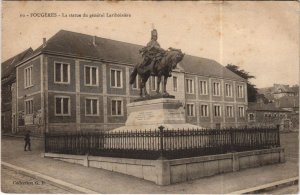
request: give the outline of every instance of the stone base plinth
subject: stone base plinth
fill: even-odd
[[[230,153],[206,156],[193,157],[189,158],[166,160],[153,160],[133,159],[109,157],[82,155],[74,155],[62,154],[46,153],[42,156],[49,158],[52,158],[72,163],[74,163],[90,167],[98,168],[133,176],[146,180],[151,181],[159,185],[167,185],[175,183],[184,182],[219,174],[236,171],[243,169],[262,166],[277,163],[281,163],[285,162],[284,149],[282,148],[273,148],[271,149],[267,149]]]
[[[112,131],[133,130],[153,130],[158,129],[161,125],[165,127],[165,130],[170,129],[200,129],[201,127],[194,125],[186,123],[185,114],[185,109],[184,109],[181,101],[175,99],[165,98],[161,98],[159,99],[155,99],[136,102],[131,103],[127,104],[127,109],[128,117],[125,126],[115,129]]]

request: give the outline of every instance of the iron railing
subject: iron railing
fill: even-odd
[[[135,131],[109,132],[101,132],[49,133],[45,133],[45,152],[68,154],[83,155],[87,154],[97,156],[118,157],[125,158],[148,159],[159,159],[157,158],[173,159],[200,156],[252,150],[280,147],[279,128],[258,128],[230,129],[219,129],[167,130],[161,127],[157,130],[147,131]]]

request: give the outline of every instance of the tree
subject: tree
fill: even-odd
[[[247,86],[248,102],[255,102],[257,98],[258,92],[256,86],[249,81],[249,79],[255,78],[255,76],[250,75],[249,72],[244,71],[246,70],[239,69],[241,68],[235,65],[229,64],[225,67],[228,69],[232,71],[233,72],[246,80],[247,80]]]

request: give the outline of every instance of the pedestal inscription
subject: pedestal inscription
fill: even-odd
[[[153,112],[155,111],[152,110],[150,111],[146,111],[138,112],[137,117],[136,115],[136,120],[138,121],[151,120],[155,116]]]
[[[147,130],[152,129],[157,129],[161,125],[165,126],[167,130],[168,129],[173,129],[196,128],[202,128],[191,124],[187,124],[185,118],[185,111],[182,104],[179,100],[174,99],[160,98],[162,99],[144,100],[146,101],[135,102],[127,104],[127,109],[128,117],[125,126],[115,129],[116,130],[128,130],[143,129]]]

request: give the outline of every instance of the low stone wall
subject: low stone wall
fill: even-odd
[[[136,159],[116,158],[92,156],[69,155],[63,154],[45,153],[43,157],[48,157],[72,163],[80,164],[89,167],[101,168],[107,170],[121,173],[133,176],[153,182],[159,185],[167,185],[175,183],[187,181],[218,174],[235,171],[248,168],[261,166],[276,163],[280,163],[285,162],[284,149],[282,148],[274,148],[269,149],[232,153],[189,158],[169,160],[144,160]]]

